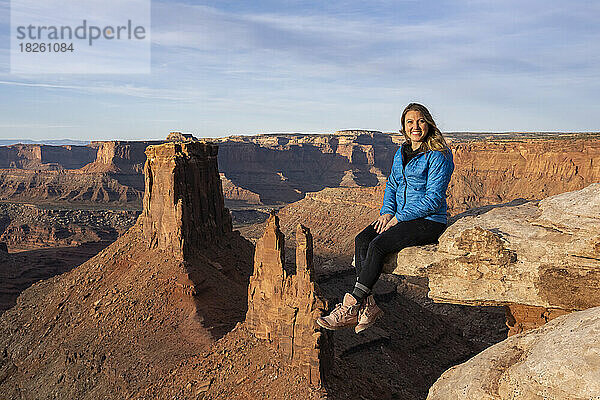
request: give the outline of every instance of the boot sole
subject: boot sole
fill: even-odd
[[[319,326],[325,329],[330,330],[337,330],[346,328],[350,327],[354,327],[358,325],[356,324],[350,324],[337,327],[334,327],[322,322],[320,319],[317,319],[316,321]]]

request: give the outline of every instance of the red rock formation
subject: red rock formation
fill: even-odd
[[[106,173],[133,174],[140,175],[143,171],[143,167],[146,159],[144,155],[145,149],[150,145],[156,145],[162,143],[161,141],[141,141],[137,142],[131,141],[106,141],[104,142],[92,142],[90,146],[97,146],[97,151],[96,160],[80,169],[82,173]]]
[[[294,235],[297,224],[302,223],[310,228],[315,240],[315,251],[321,257],[339,259],[341,263],[350,263],[353,253],[355,236],[378,216],[379,212],[382,193],[376,188],[328,188],[321,191],[307,194],[305,198],[282,208],[277,212],[282,222],[282,229],[286,235]]]
[[[97,255],[71,271],[35,284],[20,295],[15,306],[0,315],[0,393],[7,397],[44,398],[48,397],[81,398],[88,396],[107,398],[147,397],[158,398],[172,397],[183,398],[178,394],[164,394],[172,389],[157,383],[203,350],[244,318],[247,301],[247,280],[251,265],[251,245],[232,230],[224,209],[216,163],[216,147],[199,143],[171,144],[150,148],[147,169],[150,178],[144,212],[134,227]]]
[[[60,146],[56,146],[36,144],[19,144],[8,146],[0,146],[0,168],[13,168],[38,170],[71,169],[79,168],[94,160],[95,149],[88,146],[74,146],[68,145]]]
[[[226,177],[224,173],[220,173],[221,180],[223,189],[223,194],[225,199],[235,201],[239,201],[243,202],[247,204],[252,204],[257,205],[262,204],[260,197],[257,193],[251,192],[251,191],[235,185],[231,180]]]
[[[120,235],[126,232],[135,222],[140,212],[135,211],[115,210],[86,210],[48,208],[27,204],[0,203],[0,240],[7,242],[11,248],[20,250],[44,247],[72,246],[87,242],[106,241],[114,241]]]
[[[226,199],[255,203],[257,195],[263,204],[281,204],[299,200],[308,192],[314,192],[329,187],[375,186],[384,182],[389,173],[395,151],[404,140],[401,135],[364,131],[344,131],[338,134],[321,135],[285,134],[228,137],[214,140],[220,143],[219,162],[222,173],[231,184],[227,186]],[[448,201],[450,213],[455,214],[477,206],[507,202],[517,198],[536,199],[563,192],[582,188],[590,183],[600,181],[600,167],[593,161],[600,156],[600,140],[594,135],[584,138],[569,134],[560,139],[542,135],[537,139],[518,139],[519,135],[459,135],[449,135],[453,141],[456,168],[450,186]],[[30,176],[21,170],[0,170],[0,199],[11,200],[119,203],[136,203],[142,198],[144,147],[161,142],[120,142],[94,142],[87,146],[58,146],[20,145],[0,147],[0,167],[11,168],[60,169],[81,167],[74,162],[64,163],[60,160],[81,159],[76,153],[97,152],[96,160],[76,171],[66,171],[64,176],[51,171],[37,172]],[[498,137],[510,139],[500,141]]]
[[[313,278],[314,268],[312,262],[312,237],[309,230],[301,225],[297,225],[296,274],[288,276],[284,268],[285,257],[284,252],[284,237],[279,228],[278,216],[271,215],[264,234],[256,245],[254,275],[250,278],[246,324],[250,331],[258,338],[268,340],[291,361],[292,365],[298,366],[311,384],[317,386],[322,384],[323,366],[331,362],[325,337],[319,330],[315,323],[326,307],[324,301],[318,296],[318,289]]]
[[[522,141],[498,142],[494,141],[463,143],[453,143],[454,162],[456,167],[450,184],[448,204],[453,215],[474,207],[508,202],[518,198],[533,199],[540,199],[560,193],[582,189],[592,183],[600,182],[600,143],[598,139],[535,140],[530,139]]]
[[[169,133],[166,139],[166,141],[177,142],[182,142],[197,141],[198,139],[190,133],[186,134],[176,131],[174,131]]]
[[[264,204],[274,204],[296,201],[302,198],[306,192],[318,191],[326,187],[335,187],[341,185],[374,186],[385,179],[385,171],[389,171],[394,154],[398,146],[399,135],[391,135],[374,132],[357,131],[349,133],[324,135],[282,134],[219,138],[220,147],[219,162],[221,170],[235,185],[259,194]]]
[[[78,173],[78,170],[40,171],[32,170],[6,169],[0,171],[0,200],[19,202],[37,203],[88,204],[135,204],[141,202],[143,191],[136,189],[135,186],[143,187],[143,176],[138,174],[117,177],[126,183],[122,183],[110,174],[100,173]],[[136,180],[141,182],[133,185]]]
[[[551,309],[540,307],[529,306],[518,304],[511,304],[506,306],[506,322],[509,329],[508,335],[509,337],[529,330],[537,328],[545,324],[549,321],[555,318],[569,313],[568,311],[557,309]]]
[[[191,142],[187,144],[173,143],[148,147],[146,151],[147,159],[145,166],[146,188],[140,221],[144,234],[150,242],[152,247],[164,249],[172,247],[183,256],[192,249],[203,246],[216,240],[224,234],[232,231],[231,217],[224,204],[217,163],[217,145]]]

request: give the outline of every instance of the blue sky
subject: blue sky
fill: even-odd
[[[330,132],[343,129],[397,130],[400,111],[409,102],[416,101],[428,105],[442,131],[600,131],[600,115],[597,111],[600,95],[600,1],[391,1],[387,0],[322,2],[292,1],[152,1],[152,74],[112,75],[21,75],[9,73],[10,1],[0,0],[0,139],[161,139],[174,129],[193,133],[200,138],[269,132]]]

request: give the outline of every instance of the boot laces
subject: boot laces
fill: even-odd
[[[337,303],[335,307],[331,314],[336,322],[338,322],[341,320],[342,316],[348,313],[350,309],[350,306],[345,306],[341,303]]]

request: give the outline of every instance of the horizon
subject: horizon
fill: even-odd
[[[0,140],[29,137],[36,142],[64,136],[82,140],[162,140],[169,131],[191,132],[198,137],[222,137],[288,131],[290,126],[298,127],[294,132],[327,133],[330,126],[370,126],[381,132],[397,132],[400,113],[407,103],[417,101],[428,106],[442,132],[515,132],[569,132],[588,133],[600,130],[600,116],[595,112],[600,86],[598,63],[600,56],[599,3],[582,2],[575,6],[558,1],[496,2],[486,0],[421,2],[380,0],[366,4],[351,0],[328,4],[291,0],[282,4],[269,0],[258,5],[232,1],[152,1],[151,74],[10,74],[10,0],[0,0]]]
[[[61,146],[68,145],[85,145],[94,142],[104,142],[108,141],[125,142],[166,141],[166,135],[162,138],[130,139],[122,139],[118,138],[108,139],[83,139],[68,138],[54,139],[42,139],[38,140],[25,138],[24,139],[0,138],[0,146],[10,146],[18,144],[36,144]],[[223,139],[233,137],[245,136],[249,137],[256,136],[279,135],[331,135],[342,134],[346,131],[360,131],[381,133],[385,135],[400,134],[399,132],[390,132],[365,129],[344,129],[328,132],[300,132],[296,131],[282,132],[263,132],[243,134],[234,134],[222,136],[198,136],[192,132],[178,132],[185,134],[192,134],[198,139]],[[451,132],[443,132],[444,135],[530,135],[600,135],[600,131],[500,131],[496,132],[488,131],[453,131]]]

